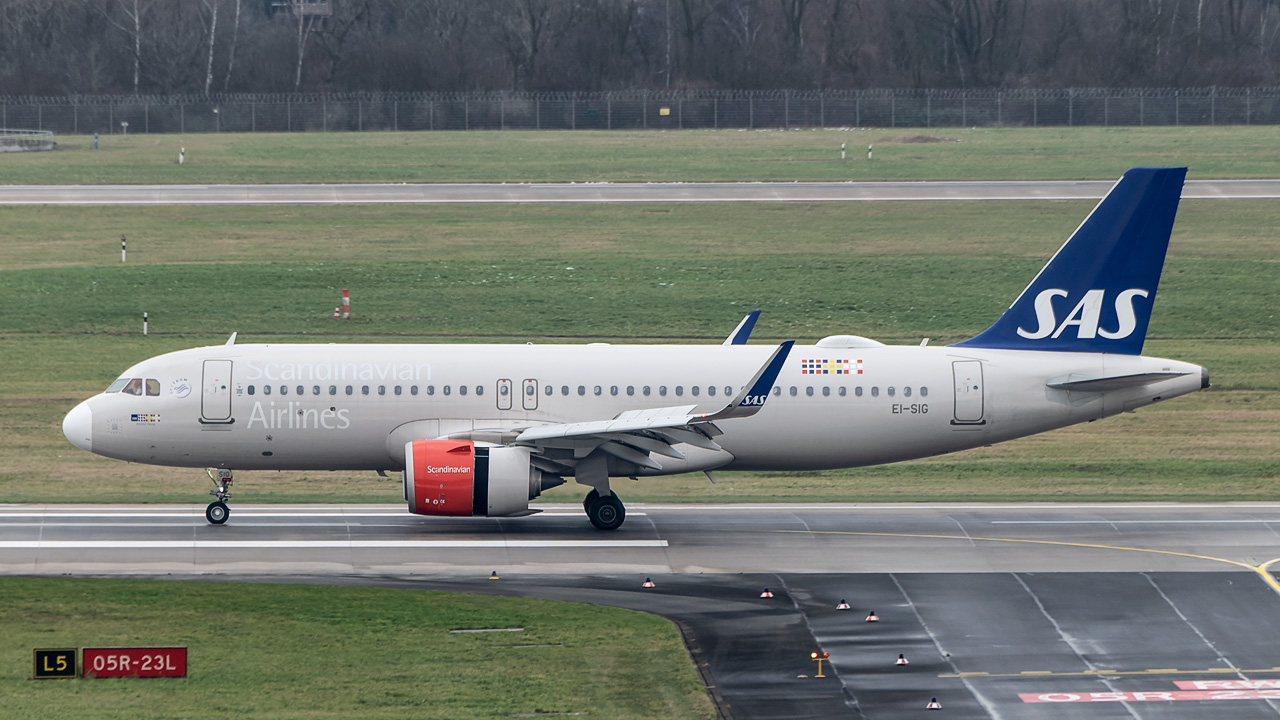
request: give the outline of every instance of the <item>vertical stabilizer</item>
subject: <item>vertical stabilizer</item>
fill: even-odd
[[[1187,168],[1133,168],[1122,177],[999,320],[981,334],[955,345],[962,347],[1141,354],[1144,341]]]

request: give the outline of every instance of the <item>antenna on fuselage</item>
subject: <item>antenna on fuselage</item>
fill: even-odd
[[[228,340],[224,345],[228,346],[234,345],[238,334],[238,332],[233,332]]]

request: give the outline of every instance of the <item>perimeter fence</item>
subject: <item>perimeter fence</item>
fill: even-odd
[[[0,127],[22,127],[68,134],[137,132],[162,133],[522,129],[775,129],[873,127],[1254,125],[1280,125],[1280,87],[1246,88],[1209,88],[1185,89],[950,90],[590,92],[544,93],[510,92],[442,93],[238,94],[186,96],[83,96],[49,97],[0,96]]]

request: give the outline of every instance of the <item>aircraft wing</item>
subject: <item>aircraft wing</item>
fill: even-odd
[[[761,312],[760,310],[754,310],[747,314],[734,329],[722,344],[725,345],[741,345],[746,343]]]
[[[572,450],[574,460],[583,458],[596,449],[647,468],[659,470],[663,467],[651,457],[652,453],[678,459],[686,458],[675,446],[685,444],[711,451],[722,450],[713,438],[723,433],[714,422],[726,419],[750,417],[763,407],[795,341],[788,341],[781,344],[738,394],[723,407],[712,413],[694,413],[695,405],[679,406],[628,411],[608,420],[542,425],[522,430],[515,438],[514,443],[543,449]]]

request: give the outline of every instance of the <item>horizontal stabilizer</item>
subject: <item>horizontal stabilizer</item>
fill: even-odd
[[[1147,385],[1157,382],[1186,375],[1185,372],[1163,371],[1101,377],[1073,374],[1049,380],[1046,384],[1049,388],[1064,390],[1086,392],[1102,392]]]

